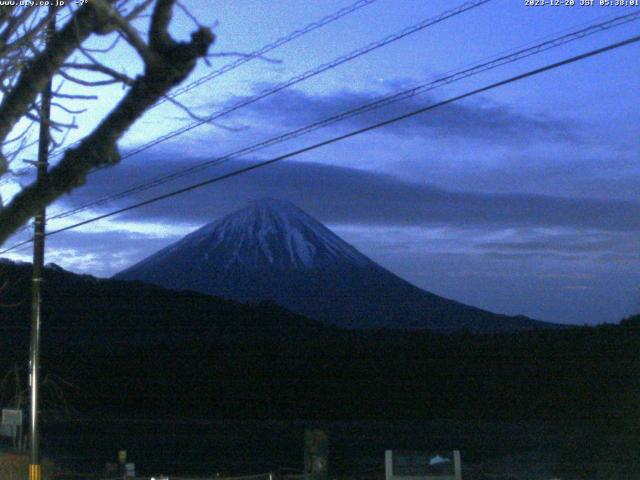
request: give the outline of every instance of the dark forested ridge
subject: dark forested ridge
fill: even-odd
[[[168,397],[180,397],[186,409],[230,415],[317,417],[349,417],[461,415],[473,417],[517,418],[522,416],[552,418],[579,418],[612,413],[627,414],[640,385],[640,338],[637,319],[630,318],[618,325],[530,331],[510,334],[436,334],[424,331],[374,330],[352,331],[329,326],[303,318],[273,304],[245,305],[193,292],[176,292],[145,284],[100,279],[73,274],[58,268],[47,268],[44,301],[43,350],[45,366],[71,378],[90,394],[80,403],[97,408],[106,405],[99,398],[115,398],[107,403],[134,410],[162,413]],[[0,350],[3,364],[26,359],[29,329],[29,266],[4,263],[1,267],[9,285],[3,293],[3,306],[0,310]]]
[[[640,386],[640,317],[632,317],[616,325],[535,330],[509,334],[436,334],[423,331],[371,330],[344,330],[309,321],[272,304],[249,306],[191,292],[174,292],[145,284],[98,279],[49,268],[46,273],[43,336],[43,367],[75,385],[64,389],[74,412],[107,414],[115,412],[141,416],[192,416],[226,418],[390,419],[397,418],[432,419],[438,418],[549,422],[555,424],[587,424],[589,433],[582,440],[592,449],[612,445],[620,452],[628,451],[640,430],[639,398]],[[0,311],[0,368],[6,372],[15,361],[26,365],[28,350],[28,266],[2,264],[3,277],[9,280]]]

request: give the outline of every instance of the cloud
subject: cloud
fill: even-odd
[[[374,260],[424,289],[440,295],[494,311],[512,314],[524,314],[537,318],[570,323],[597,323],[605,321],[616,321],[638,310],[638,294],[640,257],[637,253],[637,233],[596,232],[580,229],[521,228],[511,229],[436,227],[409,227],[399,228],[360,226],[348,226],[335,229],[342,237],[362,250]],[[574,253],[555,248],[554,244],[572,243],[578,245],[583,235],[587,242],[609,239],[610,245],[603,244],[602,248]],[[550,244],[550,249],[529,251],[526,246],[509,250],[510,244],[533,241]],[[621,256],[630,257],[634,240],[636,244],[636,258],[626,258],[617,262],[604,258],[619,250]],[[589,288],[574,289],[575,285]]]
[[[59,264],[66,268],[79,273],[88,273],[98,276],[108,276],[129,266],[134,258],[141,258],[165,246],[169,237],[159,237],[152,234],[148,235],[117,230],[102,229],[97,231],[86,231],[71,230],[63,233],[47,237],[47,243],[46,262]],[[31,262],[31,250],[27,249],[6,254],[5,258]]]
[[[640,219],[640,202],[607,199],[569,198],[547,195],[490,193],[475,191],[455,191],[378,172],[310,162],[286,160],[113,218],[110,222],[94,224],[91,231],[72,231],[50,237],[48,259],[71,269],[109,276],[176,240],[189,231],[243,206],[247,201],[267,196],[284,198],[300,206],[384,266],[430,291],[486,308],[556,320],[581,317],[588,321],[615,320],[628,311],[634,296],[621,290],[637,283]],[[90,175],[87,185],[65,199],[58,208],[69,208],[198,162],[175,154],[165,156],[161,152]],[[102,213],[252,163],[246,159],[215,168],[147,192],[141,192],[101,208]],[[592,285],[608,305],[621,305],[614,315],[597,300],[580,299],[587,307],[577,315],[574,310],[552,307],[551,303],[564,306],[562,295],[580,292],[566,286]],[[546,278],[542,275],[579,275],[573,278]],[[555,298],[548,306],[533,299]],[[581,278],[580,274],[590,274],[588,281]],[[459,282],[462,274],[471,279]],[[50,229],[61,225],[51,222]]]
[[[505,227],[566,227],[610,231],[640,231],[640,202],[523,194],[508,194],[445,190],[430,184],[406,181],[392,175],[318,163],[283,161],[158,203],[125,213],[121,218],[131,221],[156,221],[197,225],[209,222],[241,206],[249,200],[268,196],[288,199],[326,223],[341,224],[361,224],[397,226],[438,225],[465,227],[478,226]],[[149,170],[124,164],[111,171],[99,172],[91,176],[88,185],[64,200],[64,208],[75,206],[149,178]],[[139,193],[110,205],[110,209],[128,204],[248,165],[250,161],[234,161],[221,168],[198,174],[148,192]],[[170,172],[189,163],[172,159],[161,162],[149,162],[155,165],[153,175]]]
[[[554,117],[547,115],[535,115],[519,112],[505,105],[489,101],[485,97],[452,103],[385,127],[381,132],[387,132],[406,137],[422,136],[430,140],[447,138],[479,140],[515,144],[529,143],[533,137],[538,142],[566,142],[581,143],[586,140],[579,133],[581,123],[575,119]],[[277,124],[288,127],[300,127],[348,111],[362,107],[388,95],[388,92],[341,90],[321,95],[313,94],[294,89],[287,89],[240,109],[233,117],[257,126]],[[346,125],[353,128],[360,128],[440,102],[446,98],[427,93],[390,104],[378,109],[341,121],[339,125]],[[234,96],[223,105],[217,104],[216,109],[245,102],[249,97]],[[255,85],[255,94],[268,90],[274,86],[262,83]]]
[[[520,231],[513,237],[499,241],[491,241],[479,243],[478,248],[483,250],[509,252],[526,254],[561,255],[573,254],[590,255],[596,254],[600,257],[607,257],[614,254],[622,256],[631,261],[640,261],[640,243],[637,232],[613,232],[574,230],[556,231],[552,230],[542,231],[531,230],[527,232]]]
[[[240,207],[249,200],[266,196],[285,198],[299,205],[380,264],[417,285],[438,294],[495,311],[525,314],[544,319],[580,322],[614,321],[629,313],[636,307],[639,259],[640,203],[610,200],[452,191],[424,183],[410,182],[388,174],[315,163],[285,161],[248,174],[95,224],[48,238],[46,258],[73,270],[109,276],[176,240],[189,231]],[[190,163],[178,157],[164,160],[160,155],[91,175],[88,184],[59,206],[67,208],[123,188]],[[249,163],[245,160],[170,185],[173,189]],[[112,209],[160,192],[154,190],[109,205]]]

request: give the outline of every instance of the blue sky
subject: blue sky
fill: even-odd
[[[640,83],[640,47],[634,45],[501,88],[424,115],[162,203],[49,238],[47,259],[74,270],[108,276],[252,199],[270,195],[291,200],[382,265],[426,290],[494,311],[568,323],[597,323],[615,321],[640,309],[640,112],[637,108]],[[348,109],[404,87],[460,69],[474,62],[635,10],[616,7],[525,7],[522,1],[496,0],[408,37],[242,109],[214,125],[206,125],[131,158],[117,168],[92,175],[83,189],[59,201],[50,211],[55,213],[157,176]],[[179,98],[197,112],[205,115],[246,98],[300,73],[460,4],[452,1],[381,0],[268,54],[271,61],[253,61]],[[94,211],[50,225],[55,228],[219,173],[248,162],[271,157],[329,137],[639,33],[640,22],[634,22],[448,86],[267,150]],[[184,2],[202,23],[213,25],[218,38],[211,52],[249,52],[353,2],[345,1],[190,1]],[[146,114],[121,142],[124,151],[191,121],[178,108],[166,103]],[[103,90],[84,116],[75,139],[88,131],[123,92],[117,87]],[[133,74],[140,68],[133,54],[122,47],[112,61]],[[194,27],[190,19],[176,11],[174,34],[184,36]],[[191,80],[232,59],[214,56],[212,66],[200,65]],[[27,259],[28,251],[11,257]]]

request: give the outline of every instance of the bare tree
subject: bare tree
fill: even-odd
[[[39,95],[55,77],[52,106],[65,115],[66,119],[53,118],[50,123],[51,130],[50,143],[52,148],[59,146],[70,129],[76,128],[75,115],[84,111],[69,105],[78,100],[84,101],[95,97],[85,94],[87,88],[121,83],[127,92],[94,129],[79,142],[64,151],[62,158],[50,169],[45,177],[24,187],[4,206],[0,197],[0,245],[41,209],[85,182],[87,173],[98,167],[119,163],[118,140],[146,111],[172,88],[189,76],[199,59],[206,58],[214,37],[210,29],[198,25],[188,42],[176,41],[169,32],[174,5],[184,9],[176,0],[145,0],[135,3],[124,0],[89,0],[76,9],[65,8],[59,27],[44,41],[49,21],[56,10],[0,5],[0,181],[12,173],[11,162],[30,147],[29,132],[40,120]],[[109,56],[118,42],[128,44],[142,63],[141,73],[133,78],[116,66],[109,66]],[[104,39],[106,47],[90,49],[86,44],[95,37]],[[145,22],[146,35],[138,29],[141,22]],[[78,87],[70,91],[69,86]]]

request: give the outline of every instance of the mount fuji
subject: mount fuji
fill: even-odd
[[[273,199],[262,199],[205,226],[116,275],[115,279],[143,281],[176,290],[192,290],[245,302],[273,301],[308,318],[347,328],[383,328],[426,329],[442,332],[468,331],[477,332],[507,332],[553,325],[521,316],[513,317],[489,312],[438,296],[420,289],[380,266],[336,235],[318,221],[290,203]]]

